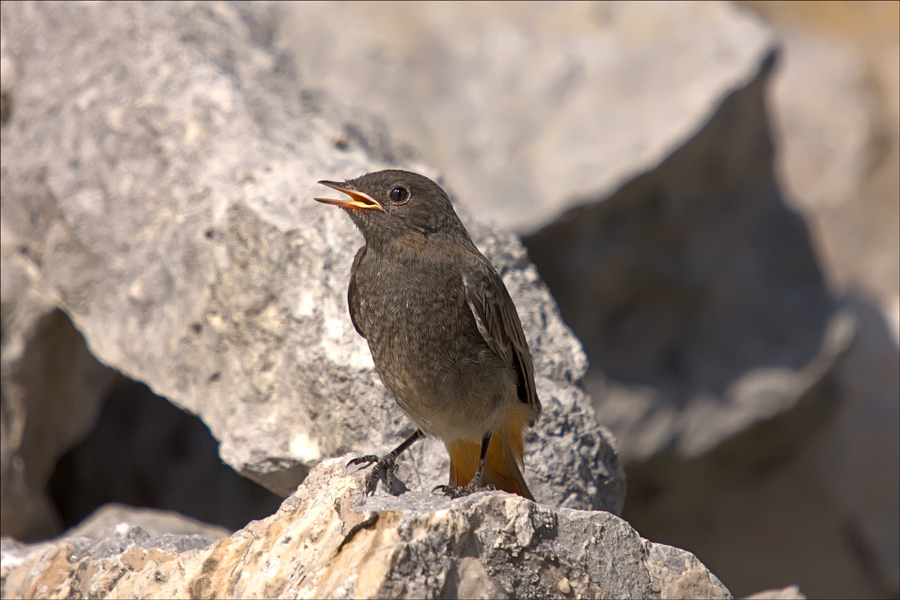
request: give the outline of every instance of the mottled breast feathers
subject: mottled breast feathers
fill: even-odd
[[[472,255],[466,261],[465,268],[456,271],[463,289],[465,300],[473,316],[479,332],[490,350],[503,360],[516,374],[516,387],[519,400],[533,408],[533,416],[529,425],[533,425],[542,409],[536,390],[533,364],[521,323],[508,292],[498,273],[482,255]],[[351,319],[355,329],[362,337],[366,337],[365,325],[361,316],[360,298],[355,277],[351,276],[348,292],[348,302]],[[357,273],[361,262],[366,255],[367,247],[363,246],[355,256],[352,273]]]

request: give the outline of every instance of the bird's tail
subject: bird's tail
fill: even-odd
[[[527,420],[514,413],[504,427],[499,428],[493,432],[486,457],[481,483],[485,486],[491,484],[497,489],[518,495],[530,500],[534,500],[522,474],[524,451],[523,431]],[[464,486],[469,483],[476,473],[481,449],[481,443],[464,440],[459,440],[446,444],[451,461],[450,468],[450,486]]]

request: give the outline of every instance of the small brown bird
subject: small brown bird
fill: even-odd
[[[351,321],[358,332],[366,339],[382,381],[418,429],[409,439],[383,458],[372,455],[357,458],[350,464],[377,463],[372,476],[391,471],[398,456],[424,434],[442,439],[451,458],[449,485],[434,488],[454,498],[491,487],[533,499],[522,474],[524,449],[523,429],[534,424],[542,410],[535,388],[532,359],[515,306],[500,276],[471,240],[444,190],[429,178],[410,172],[387,169],[341,183],[326,181],[318,182],[348,195],[345,199],[314,198],[318,201],[345,209],[367,242],[357,253],[352,266],[348,294]]]

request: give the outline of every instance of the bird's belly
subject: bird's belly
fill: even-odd
[[[446,296],[428,302],[396,292],[392,303],[370,308],[366,318],[367,338],[375,365],[383,382],[413,422],[426,433],[450,442],[459,439],[478,441],[488,432],[494,430],[517,401],[514,373],[487,345],[478,332],[468,307],[461,298],[454,299]],[[370,326],[373,319],[377,320],[378,326]]]
[[[478,441],[487,433],[495,429],[502,420],[515,393],[511,378],[506,382],[503,371],[494,372],[473,365],[460,369],[446,369],[430,373],[426,365],[416,365],[408,371],[392,367],[379,369],[383,382],[394,395],[400,406],[416,425],[425,432],[449,442],[460,439]]]

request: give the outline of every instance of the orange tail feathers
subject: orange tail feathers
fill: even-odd
[[[524,448],[523,431],[526,420],[513,417],[507,425],[493,432],[486,457],[484,470],[482,476],[482,485],[492,484],[495,488],[518,495],[530,500],[534,499],[519,468],[523,465]],[[481,449],[481,443],[464,440],[457,440],[446,445],[450,456],[450,486],[464,486],[469,483],[476,473]]]

